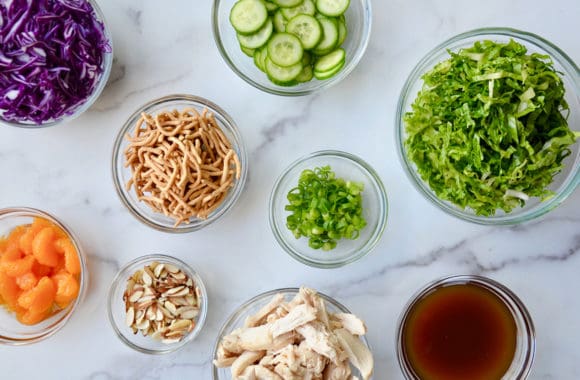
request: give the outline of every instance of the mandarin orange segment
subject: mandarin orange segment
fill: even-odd
[[[54,244],[55,232],[51,227],[46,227],[39,232],[34,238],[32,245],[32,252],[34,256],[41,264],[49,266],[54,267],[58,264],[59,256]]]
[[[10,242],[7,245],[6,249],[4,251],[1,255],[0,260],[1,262],[5,262],[18,260],[22,257],[22,253],[19,248],[17,244],[14,244]]]
[[[75,277],[69,273],[65,272],[60,272],[51,277],[57,288],[55,299],[55,301],[60,308],[66,308],[71,301],[75,300],[78,294],[79,290],[79,285]]]
[[[28,272],[16,278],[15,277],[16,282],[20,289],[25,290],[29,290],[35,287],[38,281],[38,280],[34,273],[30,272]]]
[[[34,237],[35,236],[37,235],[42,229],[53,226],[53,223],[45,219],[39,217],[35,217],[32,224],[30,225],[29,229]]]
[[[6,305],[12,309],[17,305],[18,298],[21,292],[21,290],[17,284],[15,279],[5,274],[4,272],[0,271],[0,295],[4,301]]]
[[[65,267],[68,272],[75,275],[81,273],[81,267],[76,248],[72,242],[68,238],[59,239],[56,243],[57,249],[58,250],[64,253],[65,261]]]
[[[18,299],[18,304],[22,307],[31,311],[40,313],[49,309],[53,304],[56,294],[56,288],[52,280],[47,277],[42,277],[35,287],[22,293]]]
[[[8,243],[9,242],[18,242],[21,236],[25,233],[26,233],[28,226],[24,225],[22,225],[14,228],[10,233],[7,238]]]
[[[20,259],[11,261],[5,260],[0,261],[0,270],[7,274],[9,276],[14,277],[18,277],[23,275],[26,273],[31,271],[32,266],[34,262],[34,256],[26,256]]]
[[[34,234],[33,234],[31,229],[28,229],[28,231],[22,235],[19,239],[19,247],[22,252],[27,255],[31,255],[32,253],[32,245],[34,238]]]
[[[24,311],[17,313],[17,318],[19,322],[25,325],[32,325],[37,324],[41,322],[48,317],[48,310],[42,311],[41,312],[29,310],[28,311]]]

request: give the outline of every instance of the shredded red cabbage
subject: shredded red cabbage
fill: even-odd
[[[40,124],[59,119],[72,113],[87,100],[94,90],[104,69],[103,64],[105,53],[112,50],[104,32],[104,25],[97,17],[91,4],[85,0],[0,0],[0,117],[7,121]]]

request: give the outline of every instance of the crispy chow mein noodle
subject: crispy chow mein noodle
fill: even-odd
[[[131,168],[132,176],[125,186],[128,192],[133,187],[139,200],[150,206],[153,211],[160,212],[175,220],[175,226],[189,223],[191,218],[205,219],[222,203],[235,180],[239,179],[241,168],[240,161],[230,142],[220,128],[213,114],[204,109],[201,115],[193,107],[182,110],[163,111],[155,115],[143,113],[137,122],[133,137],[129,133],[125,136],[129,144],[125,150],[125,167]]]

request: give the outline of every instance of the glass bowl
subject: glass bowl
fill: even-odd
[[[214,222],[231,210],[241,194],[247,180],[248,164],[246,149],[239,131],[235,123],[227,113],[215,104],[203,98],[190,95],[170,95],[152,101],[145,104],[132,114],[122,127],[117,136],[114,144],[112,156],[112,171],[115,188],[122,202],[137,219],[148,226],[164,232],[181,233],[196,231]],[[176,227],[174,225],[175,221],[161,213],[155,212],[146,204],[139,201],[133,189],[127,191],[125,185],[132,176],[130,169],[124,166],[124,151],[128,144],[125,135],[133,130],[142,113],[156,114],[157,112],[176,109],[180,110],[186,108],[194,108],[201,113],[204,108],[213,113],[223,132],[230,141],[239,158],[241,165],[241,174],[239,179],[235,180],[234,186],[229,190],[227,195],[218,208],[213,211],[206,219],[191,218],[189,224],[182,224]]]
[[[109,321],[114,331],[121,341],[131,348],[143,353],[160,355],[177,351],[196,338],[202,329],[206,320],[208,305],[207,291],[201,278],[189,265],[182,261],[170,256],[159,254],[153,254],[140,257],[128,263],[119,270],[112,282],[108,295],[107,310]],[[182,270],[187,276],[191,278],[199,290],[200,298],[200,312],[196,320],[196,324],[193,330],[180,341],[175,343],[164,343],[142,335],[141,333],[133,334],[131,328],[127,326],[125,321],[126,317],[125,304],[123,300],[123,295],[126,289],[127,281],[137,270],[141,270],[146,266],[154,261],[159,263],[172,265]]]
[[[470,222],[488,225],[509,225],[525,222],[538,217],[552,210],[562,203],[577,187],[580,182],[580,143],[576,142],[571,148],[571,154],[564,161],[565,168],[555,177],[549,189],[555,192],[555,196],[542,202],[537,198],[530,198],[523,207],[516,208],[509,213],[497,210],[495,216],[483,216],[477,215],[470,209],[462,209],[450,202],[440,199],[436,195],[417,173],[415,164],[408,159],[404,142],[406,138],[405,127],[403,120],[405,113],[409,111],[423,83],[421,77],[435,65],[449,57],[447,51],[453,51],[472,46],[475,41],[484,40],[492,40],[498,42],[507,42],[511,39],[526,46],[529,53],[537,53],[549,55],[553,60],[555,69],[563,74],[563,80],[566,91],[565,99],[568,103],[570,110],[568,121],[570,129],[574,131],[580,131],[580,81],[579,70],[575,62],[556,46],[542,38],[533,34],[512,29],[504,28],[485,28],[471,31],[458,35],[442,43],[427,54],[412,71],[403,88],[398,102],[395,122],[396,126],[395,130],[400,160],[407,175],[418,191],[430,201],[447,213]]]
[[[57,125],[72,121],[88,110],[99,97],[106,85],[112,68],[113,58],[113,40],[103,13],[96,0],[87,0],[91,5],[97,20],[103,24],[104,35],[108,42],[111,51],[104,52],[102,66],[102,72],[92,94],[79,106],[70,113],[65,114],[61,118],[45,122],[39,125],[28,121],[13,121],[5,120],[0,117],[0,125],[4,125],[31,129],[48,127]]]
[[[471,284],[479,286],[494,294],[508,307],[515,321],[517,330],[516,352],[509,369],[501,379],[526,379],[533,363],[535,352],[535,329],[530,315],[522,301],[510,290],[503,285],[493,280],[484,277],[472,275],[461,275],[443,278],[429,284],[414,295],[406,306],[399,320],[397,338],[397,352],[398,360],[405,378],[409,380],[418,380],[419,378],[414,371],[406,351],[403,336],[406,321],[410,311],[417,302],[436,289],[452,285]]]
[[[212,360],[217,358],[218,345],[225,336],[231,333],[237,328],[243,327],[246,318],[251,315],[257,313],[259,309],[269,303],[272,298],[277,294],[283,294],[287,301],[298,295],[299,288],[282,288],[265,292],[254,297],[243,304],[229,317],[222,327],[219,333],[214,346],[212,356]],[[328,313],[351,313],[346,307],[329,296],[319,292],[317,293],[325,302]],[[217,368],[212,365],[213,380],[219,380],[232,379],[230,368]],[[351,365],[352,375],[362,378],[356,368]],[[371,349],[365,336],[359,337],[365,345]]]
[[[53,315],[49,318],[35,325],[28,326],[19,323],[13,313],[0,306],[0,344],[13,345],[22,345],[35,343],[45,339],[57,333],[67,322],[81,303],[85,295],[88,281],[88,273],[84,253],[79,242],[70,229],[57,219],[51,215],[43,211],[31,208],[15,207],[0,209],[0,236],[5,236],[17,226],[31,224],[34,218],[41,218],[49,221],[61,228],[67,235],[75,246],[81,266],[81,271],[79,283],[79,291],[76,300],[72,302],[64,309]]]
[[[237,0],[213,0],[212,21],[214,38],[221,54],[225,61],[235,73],[248,83],[261,90],[273,94],[287,96],[298,96],[310,94],[337,84],[349,75],[360,61],[367,47],[370,36],[372,19],[371,0],[352,0],[348,9],[345,14],[348,27],[348,34],[342,46],[346,53],[346,63],[342,70],[336,75],[329,79],[322,81],[315,79],[309,82],[289,87],[280,86],[271,82],[266,75],[255,66],[253,59],[242,52],[234,30],[229,21],[230,10]]]
[[[388,204],[386,192],[383,184],[375,170],[360,158],[351,154],[338,151],[327,150],[315,152],[297,160],[288,167],[277,180],[273,188],[270,198],[270,225],[277,241],[293,258],[307,265],[320,268],[335,268],[343,266],[358,260],[368,254],[378,243],[386,226],[388,211]],[[288,202],[287,195],[290,190],[297,186],[301,171],[312,168],[329,165],[335,173],[337,178],[363,183],[364,189],[362,193],[363,209],[363,215],[367,223],[366,227],[360,231],[360,235],[357,240],[341,239],[335,248],[329,251],[311,249],[308,245],[308,238],[296,239],[292,232],[286,227],[286,218],[290,213],[284,209]]]

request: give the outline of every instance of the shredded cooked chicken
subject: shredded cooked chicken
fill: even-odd
[[[361,379],[368,380],[372,376],[374,364],[372,354],[366,345],[360,340],[359,336],[366,334],[367,329],[363,321],[354,315],[345,313],[328,313],[324,301],[314,290],[303,287],[291,301],[287,302],[281,294],[274,296],[272,300],[255,314],[247,318],[244,325],[223,338],[218,347],[214,365],[219,368],[230,367],[233,380],[359,380],[352,372],[355,367]]]

